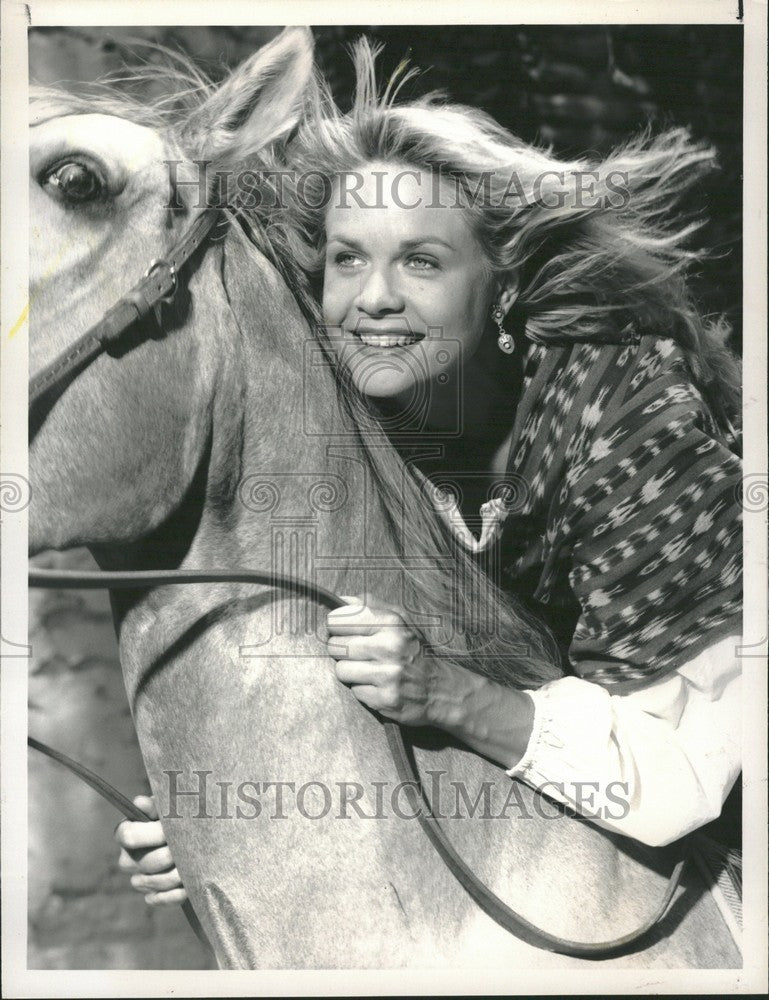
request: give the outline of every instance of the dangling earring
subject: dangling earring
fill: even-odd
[[[495,304],[492,308],[491,314],[493,321],[498,325],[499,334],[497,343],[500,350],[507,354],[512,354],[516,348],[511,334],[504,329],[503,322],[505,314],[499,304]]]

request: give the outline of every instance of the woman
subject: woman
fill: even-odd
[[[726,325],[702,319],[687,292],[686,269],[699,257],[683,247],[694,226],[682,226],[675,203],[713,163],[713,153],[679,129],[636,139],[601,163],[565,162],[517,140],[480,111],[449,105],[434,97],[398,105],[396,85],[377,98],[372,49],[362,42],[357,49],[358,91],[352,112],[343,116],[325,94],[292,141],[283,167],[292,171],[271,219],[321,300],[326,339],[345,375],[399,448],[420,447],[412,468],[426,487],[447,480],[454,488],[433,498],[459,540],[543,623],[554,637],[564,675],[530,690],[516,690],[456,664],[425,656],[422,638],[402,610],[381,606],[374,595],[345,598],[350,606],[328,615],[328,653],[335,659],[337,678],[366,706],[407,726],[428,725],[444,730],[529,784],[609,828],[654,846],[669,843],[716,817],[740,770],[739,664],[741,536],[737,493],[741,477],[735,430],[739,394],[739,368],[725,346]],[[176,902],[186,897],[159,824],[120,824],[121,862],[149,903]],[[619,786],[624,792],[622,816],[604,808]]]

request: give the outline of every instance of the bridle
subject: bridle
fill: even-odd
[[[219,209],[209,208],[200,213],[173,248],[163,257],[152,260],[140,281],[117,301],[94,326],[90,328],[31,379],[29,385],[29,405],[31,410],[49,396],[56,398],[77,375],[102,353],[116,344],[128,329],[162,304],[171,302],[177,290],[179,272],[205,240],[221,216]]]
[[[641,941],[663,918],[678,886],[685,861],[683,851],[672,872],[659,906],[644,924],[620,938],[596,943],[574,942],[542,931],[513,910],[478,878],[456,852],[431,809],[430,801],[420,781],[411,746],[407,746],[400,725],[383,719],[384,734],[399,777],[418,822],[446,865],[472,898],[494,920],[519,939],[535,947],[579,958],[606,958],[624,954]],[[141,280],[104,314],[99,321],[32,378],[29,385],[30,409],[55,401],[72,381],[100,354],[116,344],[127,330],[162,304],[172,300],[177,290],[181,271],[206,240],[220,216],[220,209],[210,208],[203,210],[164,258],[153,260]],[[330,591],[293,577],[244,568],[229,569],[87,572],[35,569],[29,571],[30,587],[69,589],[132,589],[174,584],[217,582],[251,583],[294,592],[334,610],[346,604]],[[131,820],[147,821],[151,819],[106,781],[62,753],[29,736],[28,745],[68,768]],[[183,910],[202,942],[211,947],[188,899]]]

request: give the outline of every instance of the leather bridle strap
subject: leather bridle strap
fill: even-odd
[[[151,822],[153,818],[144,812],[129,799],[112,786],[104,779],[73,759],[28,735],[27,742],[29,746],[65,767],[96,791],[130,821]],[[210,943],[189,899],[182,904],[183,912],[202,945],[208,950],[212,950]]]
[[[434,814],[412,758],[407,749],[398,724],[385,721],[384,726],[389,747],[399,778],[411,800],[411,807],[423,830],[448,868],[469,894],[487,915],[517,938],[535,947],[574,957],[600,959],[618,956],[627,952],[652,930],[664,916],[679,884],[685,861],[684,852],[676,863],[659,906],[644,924],[625,935],[615,939],[593,943],[577,942],[551,934],[535,926],[513,910],[487,886],[483,883],[457,853]]]
[[[132,324],[148,315],[159,303],[171,300],[177,288],[179,272],[208,235],[220,215],[219,208],[207,208],[200,213],[181,238],[165,257],[152,261],[141,280],[115,303],[100,320],[33,377],[29,384],[29,406],[33,406],[56,385],[87,366],[101,353],[116,342]]]
[[[649,919],[637,929],[617,939],[594,943],[577,942],[558,937],[540,929],[515,912],[477,877],[457,853],[433,813],[411,756],[406,747],[400,726],[385,719],[384,728],[389,748],[400,780],[411,797],[413,809],[423,830],[450,871],[480,907],[496,922],[519,939],[535,947],[578,958],[606,958],[622,954],[637,946],[664,916],[679,884],[685,861],[683,851],[672,872],[661,902]],[[30,569],[29,586],[74,589],[136,589],[169,584],[186,584],[224,581],[260,584],[299,593],[332,609],[344,607],[346,603],[326,589],[293,577],[243,568],[225,570],[85,571]],[[102,779],[88,772],[90,778],[83,778],[129,818],[137,818],[125,812],[125,803],[135,810],[134,805]],[[82,778],[84,767],[30,737],[30,745],[57,760]]]

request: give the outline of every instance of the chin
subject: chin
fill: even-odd
[[[391,377],[391,373],[383,372],[374,374],[368,373],[362,378],[354,380],[358,389],[365,397],[375,400],[395,400],[403,396],[403,402],[406,407],[413,401],[415,405],[420,395],[420,384],[413,381],[395,377]]]
[[[377,399],[393,399],[402,395],[406,406],[413,397],[415,401],[426,393],[425,385],[429,380],[429,372],[424,357],[409,351],[399,351],[390,355],[383,351],[372,352],[365,350],[354,356],[349,356],[345,359],[353,381],[363,395]]]

